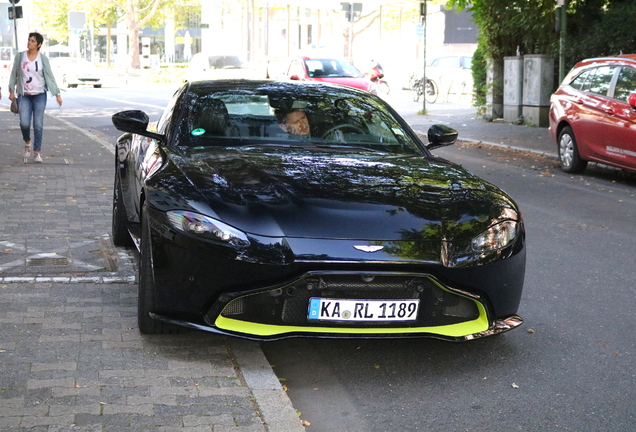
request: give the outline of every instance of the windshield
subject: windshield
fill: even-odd
[[[309,59],[305,61],[309,77],[321,78],[330,77],[348,77],[361,78],[365,76],[362,73],[350,63],[346,61],[338,59]]]
[[[243,61],[237,56],[209,56],[208,58],[210,69],[228,69],[245,68],[247,67]]]
[[[197,90],[184,92],[180,104],[182,113],[178,126],[179,145],[192,146],[222,146],[264,144],[271,145],[302,145],[340,147],[354,147],[365,150],[404,154],[421,154],[420,143],[409,134],[386,108],[381,100],[367,93],[348,91],[335,86],[310,85],[300,86],[288,86],[289,91],[281,91],[281,82],[257,87],[226,88],[216,91]]]

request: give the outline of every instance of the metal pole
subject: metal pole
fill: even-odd
[[[560,7],[561,20],[560,21],[560,44],[559,67],[559,85],[565,77],[565,46],[566,42],[567,22],[566,24],[567,16],[567,0],[563,0],[562,4]]]
[[[352,35],[353,33],[353,18],[354,20],[353,2],[350,2],[349,9],[349,40],[348,59],[349,63],[352,63],[352,53],[353,45],[352,47],[353,39]]]
[[[421,10],[422,14],[423,38],[423,67],[422,90],[423,90],[422,97],[422,113],[426,113],[426,51],[426,24],[427,4],[426,0],[424,0],[422,4],[422,8]]]
[[[14,55],[17,55],[19,51],[18,44],[17,25],[17,21],[16,17],[17,13],[16,5],[14,3],[13,5],[13,12],[14,10],[13,16],[14,26],[15,46],[15,50],[16,54]]]

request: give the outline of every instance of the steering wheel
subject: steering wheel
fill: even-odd
[[[344,124],[339,124],[334,126],[330,128],[322,134],[322,139],[327,138],[336,131],[341,130],[348,130],[356,132],[361,134],[365,134],[368,133],[364,131],[360,126],[350,123],[342,123]]]

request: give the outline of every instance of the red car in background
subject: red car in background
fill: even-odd
[[[368,77],[363,74],[354,66],[345,60],[332,58],[314,58],[305,56],[291,57],[284,65],[278,76],[274,78],[302,81],[310,81],[343,85],[356,88],[370,92],[375,93],[375,87]]]
[[[570,71],[550,100],[549,128],[552,138],[556,140],[562,169],[566,172],[574,173],[583,171],[589,161],[597,162],[625,169],[636,170],[636,53],[612,57],[596,58],[581,61]]]

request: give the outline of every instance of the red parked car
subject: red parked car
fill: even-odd
[[[333,58],[314,58],[305,56],[291,57],[283,70],[281,78],[292,80],[309,81],[344,85],[375,93],[374,86],[370,79],[362,73],[354,66],[345,60]]]
[[[596,58],[581,61],[569,72],[557,90],[551,97],[551,102],[549,119],[551,136],[556,140],[562,169],[566,172],[574,173],[583,171],[589,161],[596,162],[636,171],[636,53],[612,57]]]

